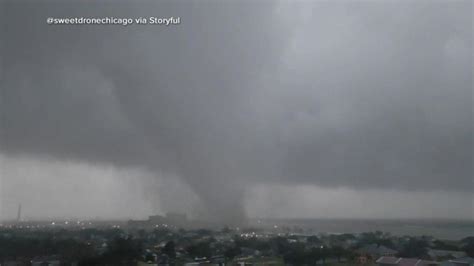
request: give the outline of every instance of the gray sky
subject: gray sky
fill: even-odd
[[[152,213],[172,210],[233,221],[245,216],[292,217],[424,217],[473,218],[473,164],[472,1],[355,1],[259,2],[237,1],[171,2],[126,4],[63,2],[38,4],[34,2],[14,1],[2,4],[2,31],[0,35],[2,67],[0,147],[2,218],[14,217],[18,202],[22,202],[28,217],[142,217]],[[151,25],[46,25],[47,17],[181,17],[181,24],[169,26]]]

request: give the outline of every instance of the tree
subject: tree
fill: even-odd
[[[455,245],[446,243],[443,241],[439,240],[435,240],[434,242],[433,240],[433,249],[450,250],[454,251],[458,251],[460,249]]]
[[[340,246],[335,246],[333,247],[332,247],[330,252],[332,256],[336,257],[340,263],[341,258],[346,254],[346,250]]]
[[[277,254],[283,254],[290,249],[290,245],[286,238],[280,237],[275,237],[270,240],[271,245],[274,251],[276,251]]]
[[[383,245],[384,246],[394,249],[395,249],[395,246],[392,240],[387,238],[381,238],[383,239],[379,239],[374,242],[379,246]]]
[[[463,249],[467,254],[468,256],[473,257],[474,257],[474,237],[466,237],[468,238],[464,238],[461,242],[465,245],[463,245]]]
[[[239,247],[235,246],[227,248],[224,252],[224,256],[229,259],[232,259],[237,256],[241,254],[241,249]]]
[[[232,233],[232,230],[227,226],[225,226],[225,227],[221,229],[221,233],[227,234]]]
[[[319,238],[317,236],[313,235],[311,237],[310,235],[307,239],[307,242],[311,244],[320,244],[321,242]]]
[[[242,247],[254,249],[262,251],[269,250],[271,247],[270,243],[266,241],[259,239],[255,237],[249,238],[235,237],[234,240],[236,246],[242,248]]]
[[[142,239],[146,237],[147,235],[146,231],[143,229],[139,229],[141,230],[138,230],[137,234],[139,238],[143,238]]]
[[[319,250],[319,254],[323,262],[323,264],[325,263],[327,258],[328,258],[330,254],[330,250],[326,247],[322,246],[321,247]]]
[[[416,239],[412,238],[405,244],[400,254],[402,257],[415,258],[419,258],[425,255],[427,250],[428,244],[427,242],[419,239]]]
[[[168,257],[173,259],[177,257],[176,256],[175,245],[173,241],[170,241],[166,243],[163,249],[163,253],[167,255],[168,255]]]
[[[117,265],[123,262],[129,262],[136,258],[140,256],[140,245],[131,238],[117,238],[109,243],[109,247],[107,251],[103,254],[102,259],[104,264],[112,263]]]
[[[187,250],[189,254],[193,257],[204,257],[208,258],[211,257],[212,254],[209,242],[200,242],[198,243],[197,243],[188,247]]]
[[[283,257],[284,261],[288,264],[301,265],[310,264],[314,264],[315,261],[313,259],[312,253],[305,250],[305,248],[304,244],[300,243],[295,243],[297,244],[291,244],[286,252]]]

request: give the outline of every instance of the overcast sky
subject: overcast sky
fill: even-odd
[[[114,218],[143,217],[172,210],[200,217],[212,217],[225,221],[235,221],[246,216],[275,217],[462,218],[473,219],[473,20],[473,1],[320,1],[288,2],[210,1],[115,4],[108,2],[82,4],[76,1],[42,3],[19,1],[2,3],[0,43],[3,79],[0,98],[1,219],[15,218],[18,202],[23,204],[24,216],[32,218],[61,217],[89,217]],[[47,17],[106,17],[124,18],[151,17],[180,17],[180,25],[46,25]]]

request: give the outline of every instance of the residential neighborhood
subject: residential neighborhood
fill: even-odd
[[[331,234],[329,233],[305,234],[304,230],[276,227],[271,230],[253,227],[243,228],[224,227],[218,230],[198,228],[184,228],[158,222],[170,222],[172,217],[183,219],[185,217],[172,215],[163,217],[153,216],[144,222],[130,221],[126,223],[70,222],[57,221],[50,223],[21,223],[0,226],[0,266],[89,265],[218,265],[377,265],[383,266],[388,265],[418,266],[429,265],[452,266],[474,265],[474,237],[467,237],[460,240],[443,240],[428,236],[401,236],[379,231],[372,232]]]

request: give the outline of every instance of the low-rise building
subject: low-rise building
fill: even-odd
[[[395,257],[387,256],[383,256],[376,260],[376,265],[381,266],[390,266],[394,265],[405,266],[423,266],[440,265],[437,262],[413,258],[407,258]]]
[[[474,266],[474,258],[470,257],[462,257],[464,258],[459,258],[455,259],[447,260],[440,263],[440,266]]]
[[[463,251],[440,250],[436,249],[429,249],[427,253],[430,258],[434,260],[438,260],[457,259],[462,258],[467,256],[467,254]]]

